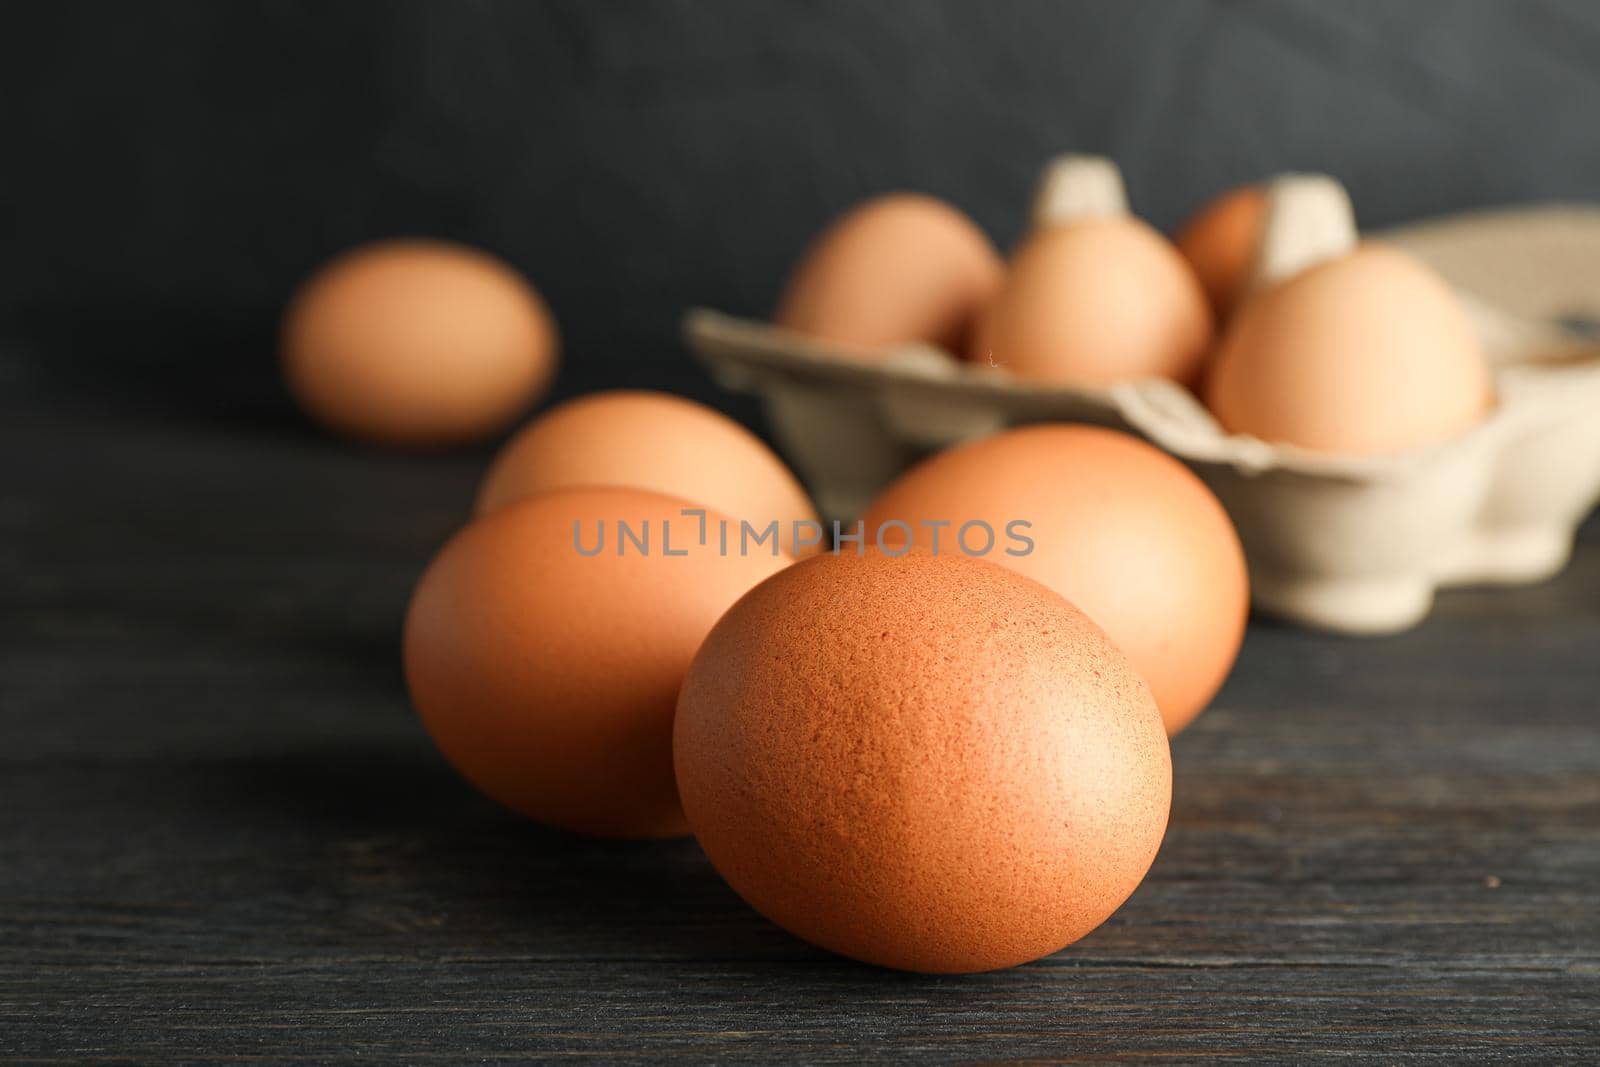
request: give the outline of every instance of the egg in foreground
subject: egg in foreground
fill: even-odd
[[[1167,822],[1172,777],[1166,736],[1151,694],[1124,657],[1086,616],[1040,584],[984,560],[916,554],[898,558],[874,554],[817,557],[786,569],[753,589],[717,623],[691,666],[679,702],[673,749],[683,804],[696,837],[719,872],[758,911],[799,937],[846,956],[897,969],[945,973],[983,971],[1020,964],[1054,952],[1098,927],[1135,890],[1155,857]]]
[[[688,832],[672,775],[672,719],[680,684],[700,642],[723,611],[754,584],[791,562],[787,556],[719,551],[716,512],[709,514],[710,536],[700,543],[700,518],[682,514],[697,504],[649,491],[584,487],[541,494],[479,518],[449,541],[428,567],[414,592],[405,623],[403,646],[406,680],[415,708],[441,752],[478,790],[534,820],[574,832],[610,837],[664,837]],[[649,545],[644,551],[619,528],[619,521]]]
[[[290,390],[302,408],[316,420],[343,435],[384,445],[437,446],[476,440],[498,432],[540,397],[554,375],[557,347],[556,327],[542,299],[520,275],[500,260],[478,250],[441,241],[395,240],[365,245],[336,258],[305,283],[284,315],[282,361]]]
[[[1244,552],[1230,518],[1210,490],[1181,462],[1131,435],[1086,425],[1038,425],[1012,430],[942,452],[906,472],[879,495],[862,519],[870,532],[882,529],[890,549],[906,543],[905,528],[883,526],[896,520],[907,525],[917,545],[929,550],[942,530],[942,552],[959,552],[956,536],[961,524],[979,519],[998,532],[1015,522],[1026,543],[1013,537],[985,557],[1047,585],[1090,616],[1120,648],[1150,686],[1170,734],[1177,734],[1205,708],[1231,671],[1242,642],[1249,609],[1249,585]]]
[[[798,542],[822,534],[815,510],[796,478],[770,448],[734,420],[701,404],[669,394],[643,391],[611,391],[582,396],[544,413],[513,437],[495,458],[479,490],[475,509],[481,514],[550,489],[584,485],[612,485],[648,489],[700,502],[726,515],[751,522],[760,531],[776,521],[777,539],[786,552],[795,553]],[[811,525],[796,538],[796,523]]]

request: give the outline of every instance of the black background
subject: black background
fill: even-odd
[[[661,384],[712,397],[677,341],[678,316],[691,304],[763,315],[795,255],[829,217],[874,191],[916,187],[968,209],[1003,246],[1017,236],[1040,163],[1064,150],[1112,154],[1124,169],[1136,210],[1167,227],[1220,188],[1287,169],[1328,171],[1346,181],[1368,226],[1527,198],[1592,198],[1600,188],[1600,10],[1582,0],[1560,2],[850,3],[571,3],[9,4],[0,17],[1,204],[0,327],[7,342],[27,341],[23,372],[104,400],[287,409],[271,359],[277,313],[296,282],[332,253],[360,240],[405,232],[451,236],[495,249],[525,271],[552,303],[565,337],[568,369],[557,395],[601,384]]]

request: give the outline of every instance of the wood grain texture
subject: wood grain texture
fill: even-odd
[[[478,798],[440,762],[408,709],[398,671],[397,628],[410,586],[433,548],[466,513],[483,456],[404,458],[350,449],[250,411],[148,413],[82,400],[10,403],[0,421],[0,450],[11,468],[0,501],[0,764],[0,1052],[32,1059],[205,1061],[648,1060],[681,1053],[701,1060],[905,1061],[1303,1058],[1594,1061],[1600,1054],[1600,535],[1594,523],[1562,579],[1522,590],[1449,593],[1423,628],[1389,640],[1338,639],[1254,622],[1239,667],[1214,707],[1175,743],[1175,809],[1166,844],[1147,882],[1104,928],[1053,958],[1006,973],[935,979],[880,972],[813,951],[758,918],[721,884],[692,843],[599,844],[542,832]]]

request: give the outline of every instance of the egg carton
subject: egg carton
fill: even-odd
[[[1397,455],[1337,457],[1227,433],[1188,389],[1167,380],[1139,380],[1102,389],[1029,383],[931,346],[908,345],[886,353],[852,352],[759,323],[698,309],[684,323],[689,345],[724,388],[758,394],[773,432],[829,519],[852,520],[899,472],[928,452],[1034,421],[1094,423],[1135,433],[1186,462],[1211,487],[1234,520],[1247,554],[1254,604],[1260,610],[1310,627],[1350,633],[1395,633],[1425,618],[1441,585],[1534,583],[1558,573],[1570,556],[1575,529],[1600,497],[1600,344],[1572,322],[1600,315],[1600,208],[1554,206],[1445,218],[1378,235],[1418,256],[1452,284],[1467,305],[1493,367],[1498,402],[1489,416],[1459,437]],[[1254,276],[1258,285],[1280,279],[1350,248],[1357,237],[1344,189],[1326,176],[1288,175],[1269,183],[1267,216]],[[1037,222],[1126,211],[1120,176],[1108,160],[1068,156],[1050,168],[1034,207]]]

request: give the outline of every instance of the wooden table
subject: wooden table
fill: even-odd
[[[926,978],[873,970],[814,951],[760,919],[718,880],[692,842],[612,845],[572,839],[528,825],[472,793],[440,760],[407,706],[396,640],[409,588],[433,549],[464,516],[484,457],[400,458],[343,447],[264,407],[217,413],[201,402],[164,410],[87,398],[13,400],[0,423],[7,476],[0,491],[0,715],[0,1051],[40,1058],[291,1061],[546,1058],[854,1061],[1149,1058],[1600,1059],[1600,525],[1591,522],[1572,566],[1558,581],[1520,590],[1447,593],[1425,626],[1389,640],[1344,639],[1254,622],[1236,672],[1212,709],[1175,743],[1174,818],[1149,880],[1108,924],[1076,946],[1029,967],[968,978]]]

